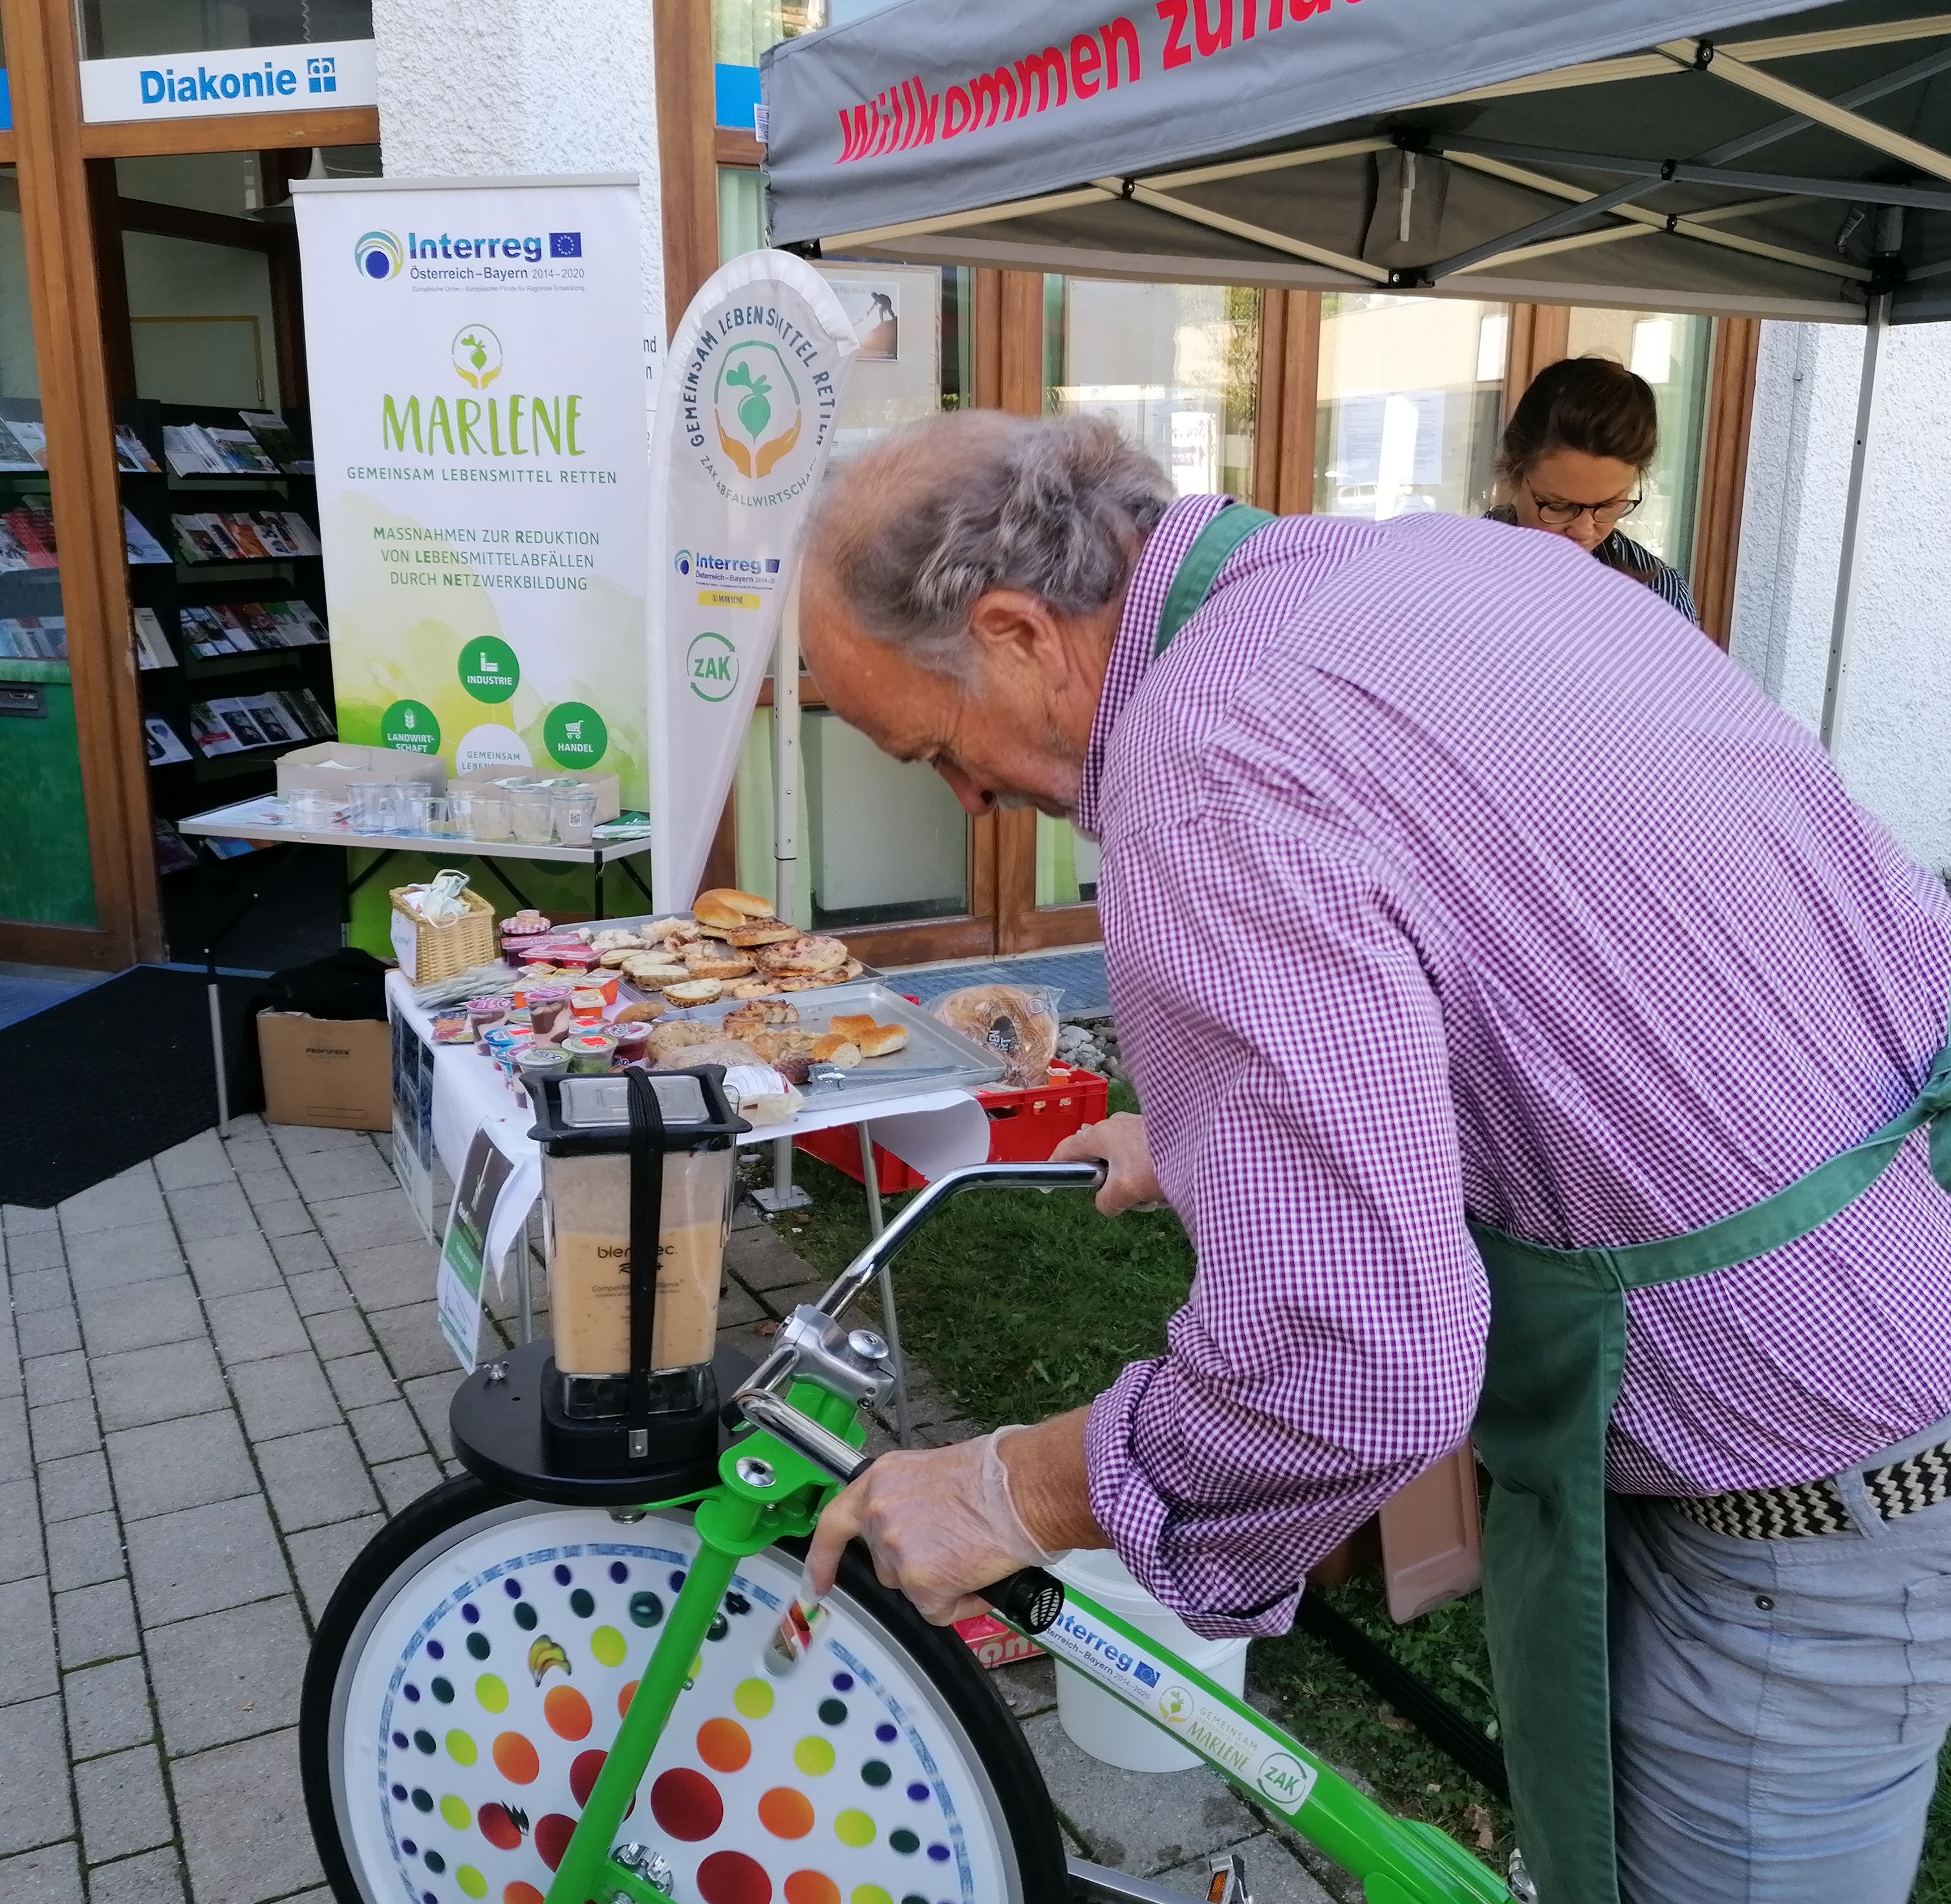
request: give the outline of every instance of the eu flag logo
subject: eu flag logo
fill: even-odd
[[[556,258],[580,258],[582,254],[580,232],[553,232],[549,235],[550,257]]]

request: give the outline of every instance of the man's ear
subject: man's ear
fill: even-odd
[[[1030,591],[997,587],[979,596],[970,609],[969,625],[972,637],[988,659],[1038,662],[1053,674],[1063,669],[1067,656],[1058,617],[1047,603]]]

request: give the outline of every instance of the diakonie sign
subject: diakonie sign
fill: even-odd
[[[320,520],[340,730],[345,740],[443,754],[452,774],[495,768],[595,768],[618,773],[626,807],[648,800],[644,696],[645,445],[637,193],[633,182],[388,187],[376,181],[298,184]]]
[[[654,890],[659,908],[683,908],[694,898],[776,637],[805,509],[826,464],[844,388],[858,344],[835,294],[810,266],[782,251],[758,251],[732,260],[695,298],[673,341],[652,438],[652,550],[661,612],[653,615],[650,688],[654,751]]]

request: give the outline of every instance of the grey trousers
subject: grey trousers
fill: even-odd
[[[1615,1784],[1622,1899],[1633,1904],[1901,1904],[1909,1897],[1951,1709],[1951,1502],[1887,1522],[1875,1515],[1856,1472],[1838,1478],[1856,1532],[1756,1541],[1714,1534],[1648,1497],[1612,1497],[1609,1531]],[[1865,1462],[1872,1467],[1951,1438],[1951,1422],[1935,1426]]]

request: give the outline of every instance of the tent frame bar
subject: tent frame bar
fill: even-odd
[[[1684,40],[1664,43],[1658,50],[1683,67],[1703,70],[1927,173],[1951,179],[1951,156],[1843,108],[1834,101],[1765,72],[1709,40]]]
[[[1868,312],[1843,527],[1831,637],[1818,731],[1821,744],[1833,755],[1837,750],[1851,657],[1859,570],[1860,531],[1871,441],[1877,418],[1880,359],[1890,321],[1891,294],[1886,291],[1871,299]]]
[[[1165,213],[1343,273],[1355,281],[1386,286],[1393,276],[1387,269],[1289,237],[1264,227],[1176,198],[1137,180],[1102,180],[1096,182],[1111,197],[1122,197]]]

